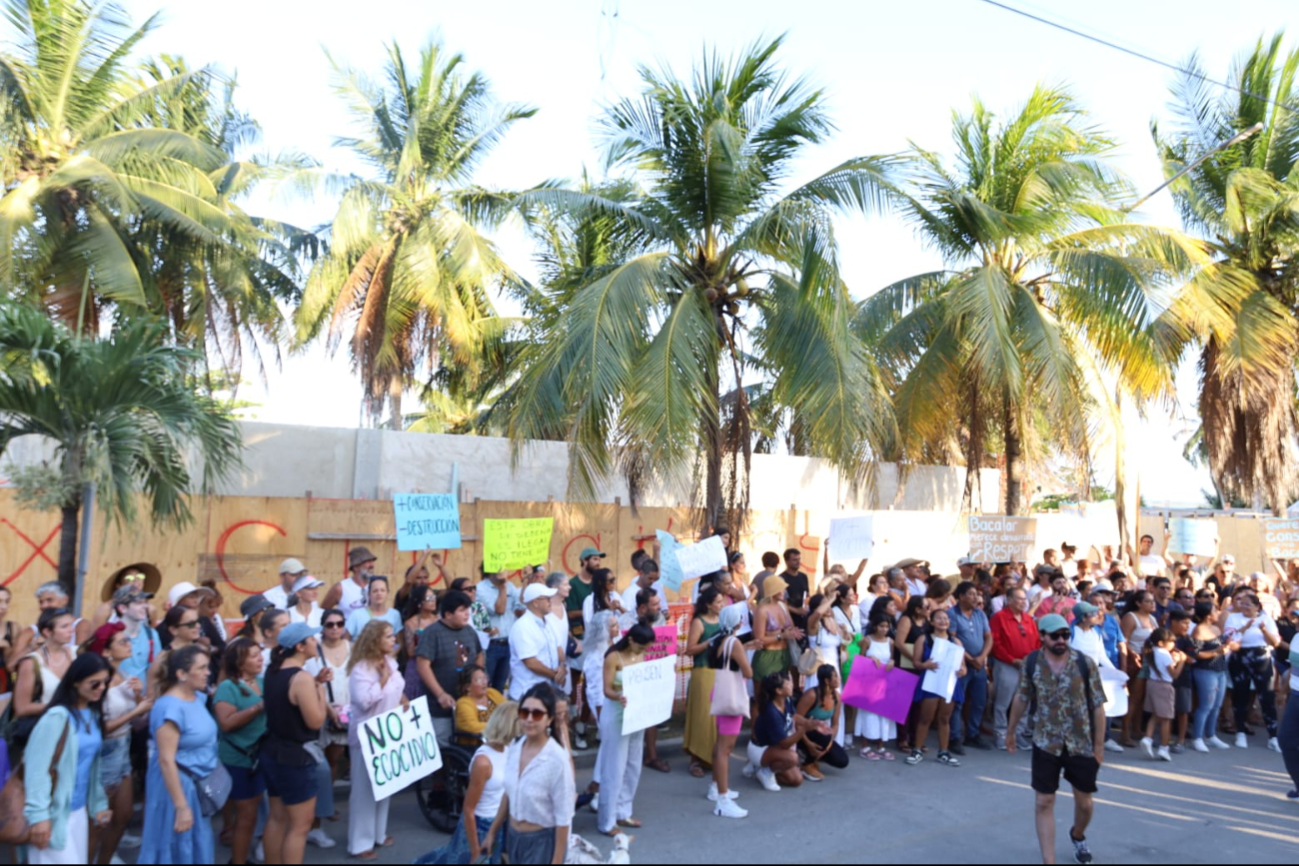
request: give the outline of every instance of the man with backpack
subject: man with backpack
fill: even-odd
[[[1070,648],[1071,630],[1063,616],[1051,613],[1038,623],[1044,649],[1027,657],[1017,693],[1011,709],[1008,729],[1013,730],[1026,712],[1035,715],[1032,761],[1032,786],[1036,794],[1036,829],[1044,863],[1054,864],[1056,832],[1054,806],[1061,775],[1073,786],[1076,817],[1068,835],[1075,848],[1075,862],[1089,865],[1093,860],[1085,835],[1093,813],[1093,796],[1097,789],[1097,777],[1103,758],[1106,725],[1103,690],[1098,668],[1092,660]],[[1007,752],[1017,751],[1015,738],[1007,738]]]

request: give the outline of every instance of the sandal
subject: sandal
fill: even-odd
[[[638,820],[631,818],[632,819],[618,820],[616,823],[618,827],[629,829],[639,829],[643,827],[643,823]]]
[[[860,757],[867,760],[879,760],[874,751],[869,747],[865,747],[859,753]]]
[[[362,861],[373,861],[378,859],[378,854],[373,849],[356,855],[351,855],[354,859]]]
[[[662,773],[670,773],[670,765],[664,760],[659,758],[652,760],[648,760],[644,762],[644,766]],[[699,777],[703,776],[702,768],[700,768],[700,773]]]
[[[892,762],[896,760],[895,755],[887,750],[884,750],[879,753],[882,760],[888,762]]]
[[[391,837],[387,837],[378,847],[387,848],[391,847],[395,845],[395,838]]]

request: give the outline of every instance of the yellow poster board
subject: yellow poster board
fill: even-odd
[[[497,572],[503,569],[514,570],[530,565],[545,563],[549,558],[554,526],[554,517],[521,519],[484,519],[484,544],[483,549],[484,567],[487,572]]]

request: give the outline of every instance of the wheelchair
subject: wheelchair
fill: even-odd
[[[482,741],[482,737],[455,731],[450,742],[439,743],[443,765],[438,771],[417,781],[413,786],[420,811],[429,825],[440,832],[449,834],[454,833],[462,818],[464,801],[469,787],[472,759]],[[461,740],[474,740],[475,744],[471,746],[462,745]]]

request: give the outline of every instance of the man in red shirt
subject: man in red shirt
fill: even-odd
[[[990,627],[993,638],[994,716],[994,728],[996,736],[996,748],[1006,750],[1008,711],[1017,689],[1025,658],[1042,646],[1036,622],[1027,612],[1027,595],[1024,589],[1015,586],[1007,592],[1005,607],[991,618]],[[1020,723],[1015,733],[1017,744],[1020,748],[1029,749],[1028,721],[1026,717]]]

